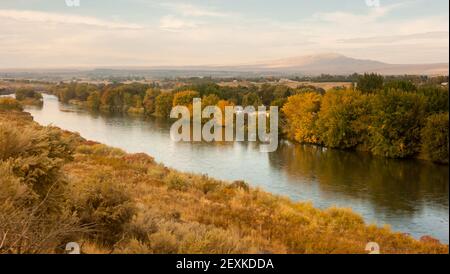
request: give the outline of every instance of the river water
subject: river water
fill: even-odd
[[[45,95],[43,108],[27,107],[26,111],[30,112],[36,121],[43,125],[52,124],[67,130],[78,132],[85,138],[123,149],[128,152],[146,152],[167,166],[183,171],[207,174],[212,177],[227,180],[244,180],[250,184],[276,194],[287,196],[296,201],[311,201],[316,207],[325,208],[332,206],[347,207],[362,215],[367,222],[381,225],[388,224],[396,231],[407,232],[417,238],[423,235],[431,235],[445,243],[449,243],[449,166],[437,165],[429,162],[416,160],[396,160],[374,157],[364,153],[348,152],[282,142],[275,153],[261,153],[257,144],[245,142],[223,143],[174,143],[169,136],[170,123],[154,118],[133,117],[125,115],[106,115],[94,114],[73,106],[60,104],[55,96]]]

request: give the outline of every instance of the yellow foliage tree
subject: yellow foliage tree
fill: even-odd
[[[186,91],[182,91],[175,94],[173,98],[173,106],[187,106],[192,116],[193,110],[193,100],[194,98],[198,98],[200,97],[199,93],[195,91],[188,90]]]
[[[288,122],[288,126],[285,130],[288,137],[302,143],[320,143],[320,139],[318,133],[316,124],[318,117],[318,113],[320,109],[322,96],[314,92],[308,92],[289,97],[286,103],[282,109],[282,111],[285,115]]]

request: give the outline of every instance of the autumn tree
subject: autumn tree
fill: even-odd
[[[285,115],[287,122],[287,127],[285,131],[288,137],[302,143],[320,143],[320,138],[318,134],[317,125],[318,114],[321,104],[321,95],[314,92],[310,92],[306,93],[290,96],[282,109],[282,111]]]
[[[345,90],[329,90],[323,97],[321,107],[319,114],[318,126],[320,135],[322,140],[326,146],[337,148],[352,148],[363,142],[367,133],[367,127],[369,122],[370,112],[370,108],[366,96],[362,95],[359,91]]]

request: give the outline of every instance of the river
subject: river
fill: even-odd
[[[417,238],[423,235],[431,235],[445,243],[449,243],[449,167],[418,160],[397,160],[374,157],[364,153],[348,152],[283,142],[279,146],[277,151],[272,153],[263,153],[259,151],[258,144],[245,142],[223,143],[174,143],[169,136],[170,123],[154,118],[133,117],[125,115],[106,115],[94,114],[76,107],[59,103],[56,97],[44,94],[44,107],[26,107],[26,111],[30,112],[36,121],[43,125],[52,124],[67,130],[78,132],[85,138],[123,149],[128,152],[145,152],[167,166],[183,171],[207,174],[212,177],[227,180],[244,180],[250,184],[276,194],[287,196],[296,201],[311,201],[316,207],[323,208],[334,206],[351,208],[363,216],[367,223],[388,224],[396,231],[406,232]]]

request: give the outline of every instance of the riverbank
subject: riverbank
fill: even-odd
[[[11,193],[0,200],[9,202],[1,205],[0,233],[7,231],[23,231],[18,227],[13,227],[21,222],[6,221],[22,216],[16,212],[27,212],[29,206],[43,202],[36,185],[49,183],[44,172],[49,172],[60,181],[57,198],[63,196],[65,202],[57,205],[52,213],[45,212],[40,220],[53,220],[53,226],[44,229],[53,231],[54,238],[44,242],[45,246],[31,246],[29,252],[54,252],[67,239],[81,243],[83,252],[90,253],[322,253],[366,253],[365,247],[368,242],[375,241],[380,245],[382,253],[448,253],[448,246],[441,244],[429,237],[424,237],[421,242],[403,234],[393,232],[388,228],[365,224],[362,218],[348,209],[332,208],[320,211],[308,203],[296,203],[286,198],[270,194],[240,181],[226,182],[200,175],[179,172],[159,164],[146,154],[130,154],[92,141],[88,141],[76,134],[55,128],[43,127],[34,122],[29,114],[20,111],[4,110],[0,112],[1,135],[10,137],[1,139],[0,156],[3,172],[9,175],[0,179],[2,193]],[[7,244],[18,242],[12,237],[21,235],[8,234],[2,252],[14,252],[18,248]],[[36,219],[36,229],[30,232],[36,238],[41,237],[40,222]],[[36,160],[37,155],[46,159],[30,166],[28,161]],[[30,168],[29,172],[18,172],[17,166]],[[67,231],[60,228],[63,223],[72,225]],[[44,171],[43,177],[32,177],[39,171]],[[48,170],[37,163],[53,165]],[[35,201],[24,206],[24,199]],[[9,153],[12,146],[15,152]]]

